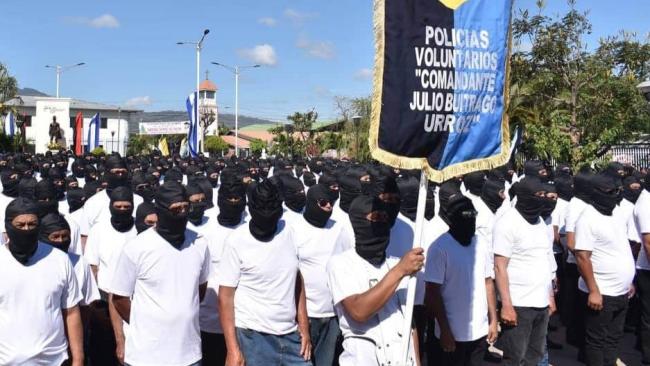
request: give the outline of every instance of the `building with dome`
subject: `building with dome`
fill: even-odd
[[[208,78],[208,71],[206,71],[206,77],[199,85],[199,114],[202,119],[214,119],[214,121],[207,129],[205,135],[207,136],[214,135],[218,135],[218,109],[216,95],[217,89],[218,91],[217,85]]]

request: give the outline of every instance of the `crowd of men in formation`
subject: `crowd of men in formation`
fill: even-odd
[[[579,358],[588,365],[615,365],[630,303],[640,311],[628,313],[637,327],[644,362],[650,365],[650,177],[632,167],[612,162],[599,172],[587,167],[575,173],[565,164],[553,169],[539,161],[528,161],[518,170],[512,165],[474,173],[428,186],[422,248],[413,249],[420,172],[397,170],[375,163],[366,164],[330,159],[180,158],[153,154],[133,156],[75,156],[69,152],[35,154],[0,154],[0,214],[5,216],[0,251],[0,365],[7,365],[242,365],[401,365],[408,278],[416,276],[414,317],[408,365],[480,365],[487,355],[499,354],[503,365],[548,365],[548,349],[554,345],[549,318],[557,309],[567,331],[567,341],[580,349]]]

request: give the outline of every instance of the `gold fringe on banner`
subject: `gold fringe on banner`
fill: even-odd
[[[511,23],[509,29],[508,53],[505,63],[506,73],[504,83],[504,107],[501,126],[501,150],[499,154],[487,158],[477,159],[451,165],[441,170],[437,170],[430,166],[426,158],[415,158],[396,155],[379,147],[378,138],[382,108],[383,92],[383,83],[385,52],[385,4],[387,0],[374,0],[373,26],[375,39],[375,61],[373,77],[373,89],[371,119],[368,142],[372,157],[377,160],[390,166],[402,169],[421,169],[425,170],[429,180],[440,183],[449,179],[475,171],[492,169],[504,165],[508,162],[511,144],[509,126],[509,120],[507,113],[509,105],[510,79],[510,62],[512,42],[512,28]]]

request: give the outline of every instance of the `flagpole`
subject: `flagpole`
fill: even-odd
[[[411,331],[417,279],[416,274],[409,278],[408,282],[406,306],[406,311],[404,317],[404,322],[402,332],[403,337],[402,342],[402,356],[399,360],[403,361],[403,366],[408,365],[410,342],[412,333]],[[428,178],[424,169],[422,169],[420,179],[417,206],[414,237],[413,248],[421,248],[423,241],[423,235],[425,220],[424,214],[425,214],[426,201],[428,186]]]

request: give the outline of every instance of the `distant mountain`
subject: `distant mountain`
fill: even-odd
[[[188,115],[186,111],[160,111],[156,112],[142,112],[142,122],[162,122],[183,121],[188,120]],[[239,115],[239,126],[244,127],[256,124],[267,124],[274,125],[277,123],[267,120],[243,115]],[[234,127],[235,121],[235,114],[219,114],[219,123],[222,125],[226,125],[230,127]]]
[[[19,88],[18,91],[18,95],[29,96],[33,96],[48,97],[49,95],[42,92],[38,90],[31,88]]]

